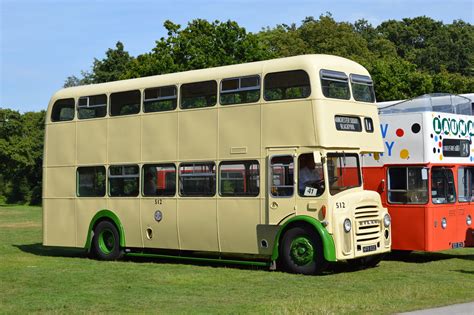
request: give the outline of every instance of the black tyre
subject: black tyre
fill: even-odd
[[[316,231],[301,227],[293,227],[286,231],[281,239],[279,261],[283,268],[288,272],[307,275],[320,273],[326,269],[328,264],[324,257],[322,243],[319,236]]]
[[[376,255],[368,256],[354,259],[348,260],[348,264],[352,267],[357,269],[372,268],[377,266],[384,257],[384,254],[378,254]]]
[[[109,221],[100,221],[94,229],[94,234],[92,242],[92,253],[97,259],[102,260],[115,260],[119,259],[123,256],[123,252],[120,247],[120,239],[118,231],[115,225]]]

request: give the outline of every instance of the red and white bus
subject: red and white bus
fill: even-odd
[[[406,250],[437,251],[474,245],[474,153],[474,116],[472,116],[472,102],[467,98],[456,95],[437,94],[423,96],[406,101],[379,103],[379,109],[382,136],[384,140],[385,152],[380,155],[375,154],[363,156],[363,171],[365,188],[379,192],[383,203],[388,209],[392,219],[392,250]]]

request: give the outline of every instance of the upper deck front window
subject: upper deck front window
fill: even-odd
[[[331,195],[334,195],[338,193],[346,190],[352,188],[361,186],[360,168],[358,156],[357,154],[332,153],[327,155],[327,162],[329,186]]]
[[[372,79],[368,76],[361,75],[355,74],[351,74],[350,77],[353,96],[356,101],[368,102],[372,103],[375,102],[375,96]]]
[[[330,70],[326,70],[322,69],[324,70],[320,70],[321,83],[322,87],[323,95],[329,98],[343,99],[347,100],[350,99],[350,93],[347,75],[343,72],[336,71]]]

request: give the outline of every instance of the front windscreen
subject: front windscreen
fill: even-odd
[[[361,186],[360,167],[358,157],[356,154],[332,153],[327,155],[327,160],[328,176],[329,186],[331,195],[334,195],[338,193],[346,190],[352,188]]]
[[[454,180],[453,173],[451,169],[440,167],[435,167],[432,169],[431,186],[431,190],[432,202],[435,204],[439,204],[454,203],[456,199]]]

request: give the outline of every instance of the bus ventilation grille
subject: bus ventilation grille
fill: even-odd
[[[379,217],[380,210],[375,206],[365,206],[361,207],[357,207],[355,211],[356,235],[356,241],[357,245],[370,245],[379,242],[381,235],[381,225],[382,223]]]

